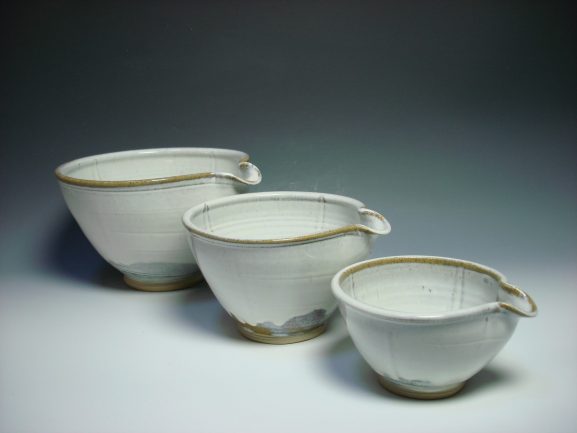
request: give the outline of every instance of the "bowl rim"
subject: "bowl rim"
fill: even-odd
[[[163,184],[207,178],[216,177],[222,177],[235,178],[243,183],[256,184],[260,182],[247,182],[231,174],[225,173],[203,172],[172,176],[167,176],[156,178],[149,178],[125,180],[101,180],[85,179],[67,175],[66,171],[71,169],[80,164],[88,163],[95,159],[108,160],[113,160],[119,157],[134,155],[139,155],[154,154],[160,155],[165,154],[188,154],[192,156],[212,153],[224,156],[227,155],[232,156],[237,155],[239,165],[246,164],[250,166],[248,154],[238,150],[218,148],[184,147],[172,147],[166,148],[137,149],[105,153],[92,155],[75,159],[62,164],[57,167],[54,172],[59,181],[67,184],[84,187],[103,188],[127,188]]]
[[[194,206],[184,213],[182,220],[185,227],[193,237],[219,242],[227,244],[260,246],[267,245],[285,245],[312,242],[352,233],[364,233],[373,235],[380,234],[387,234],[390,230],[390,225],[384,217],[377,212],[366,209],[363,203],[356,199],[340,195],[318,192],[288,191],[268,191],[264,192],[249,193],[219,198]],[[191,216],[213,206],[256,200],[260,198],[272,198],[274,197],[289,200],[307,199],[317,201],[321,199],[347,205],[362,213],[368,214],[384,223],[385,229],[379,230],[360,224],[352,224],[325,231],[305,235],[283,238],[259,239],[249,239],[231,238],[213,234],[199,228],[191,222]]]
[[[357,310],[379,318],[385,320],[401,322],[419,323],[423,324],[468,319],[477,316],[505,310],[522,317],[534,317],[537,312],[537,306],[531,297],[519,288],[508,283],[505,276],[493,268],[466,260],[436,256],[416,255],[405,255],[374,258],[350,265],[342,269],[332,278],[331,283],[332,292],[339,302],[352,307]],[[373,306],[356,299],[344,291],[341,285],[344,279],[353,274],[364,269],[399,263],[423,263],[444,266],[458,267],[484,274],[494,279],[502,289],[514,296],[525,299],[530,307],[528,312],[506,302],[496,301],[444,313],[427,315],[406,313]]]

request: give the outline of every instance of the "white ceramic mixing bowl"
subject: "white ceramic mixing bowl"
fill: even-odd
[[[259,342],[282,344],[306,340],[319,335],[325,328],[326,320],[337,306],[330,290],[330,282],[333,275],[344,266],[367,257],[375,238],[390,231],[389,223],[378,213],[367,209],[357,200],[335,195],[307,192],[267,192],[254,193],[214,200],[197,206],[186,212],[182,220],[190,233],[191,247],[206,280],[223,307],[235,320],[242,334]]]
[[[450,396],[459,391],[465,382],[493,359],[513,334],[519,318],[536,316],[537,308],[530,296],[506,282],[505,277],[493,269],[468,261],[428,256],[404,256],[374,259],[352,265],[340,271],[332,280],[333,293],[337,298],[353,342],[367,362],[378,375],[383,386],[395,393],[413,398],[432,399]]]
[[[187,245],[186,232],[182,227],[181,218],[185,210],[197,204],[214,198],[238,194],[246,191],[248,186],[258,184],[261,180],[260,170],[248,161],[248,157],[245,153],[233,150],[202,148],[166,148],[158,149],[125,151],[81,158],[64,164],[57,168],[56,173],[65,200],[71,212],[86,236],[103,258],[123,273],[126,283],[136,289],[155,291],[173,290],[189,286],[202,277]]]

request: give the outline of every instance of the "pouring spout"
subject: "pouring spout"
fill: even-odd
[[[504,309],[522,317],[535,317],[537,314],[537,306],[533,299],[525,292],[519,288],[503,281],[499,284],[504,292],[504,299],[499,302],[499,306]]]
[[[242,184],[249,185],[256,185],[260,183],[262,179],[262,174],[257,166],[247,161],[241,161],[238,166],[239,168],[239,173],[238,175],[227,173],[217,173],[213,175],[220,177],[225,177],[236,181]]]
[[[390,233],[391,229],[391,226],[384,216],[377,212],[366,208],[359,208],[358,211],[361,217],[360,224],[364,231],[366,231],[372,234],[384,235]]]
[[[257,166],[247,161],[242,161],[239,165],[241,175],[240,177],[240,181],[249,185],[256,185],[260,183],[262,179],[262,175],[261,172]]]

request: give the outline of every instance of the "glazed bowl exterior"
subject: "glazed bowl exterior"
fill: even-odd
[[[493,269],[471,262],[447,258],[423,256],[401,256],[370,260],[349,266],[335,275],[332,281],[332,290],[337,299],[351,337],[362,356],[378,375],[381,382],[390,391],[409,397],[428,399],[447,397],[459,391],[467,379],[476,374],[494,358],[513,334],[519,318],[536,316],[537,307],[529,295],[506,282],[505,277]]]
[[[376,236],[390,232],[390,226],[383,216],[365,208],[361,202],[350,198],[335,195],[307,192],[265,192],[214,200],[190,209],[183,217],[184,224],[189,231],[191,248],[207,282],[224,308],[235,320],[242,334],[259,342],[285,344],[313,338],[324,330],[327,319],[337,306],[330,290],[331,277],[342,267],[367,257]]]
[[[186,231],[182,229],[181,218],[185,210],[197,204],[214,198],[238,194],[246,191],[249,185],[259,184],[261,178],[260,171],[248,161],[248,154],[234,150],[199,148],[167,148],[159,149],[125,151],[86,157],[66,163],[57,168],[56,173],[67,206],[88,239],[104,259],[124,274],[125,281],[134,288],[154,291],[184,288],[202,278],[186,240]]]

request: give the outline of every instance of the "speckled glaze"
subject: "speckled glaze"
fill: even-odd
[[[191,248],[207,282],[224,308],[234,319],[243,335],[256,341],[275,344],[284,344],[307,340],[318,335],[324,330],[327,319],[337,306],[330,290],[330,282],[333,275],[344,266],[367,257],[376,237],[390,232],[390,226],[383,216],[365,208],[361,202],[350,198],[328,194],[305,192],[267,192],[217,199],[195,207],[186,212],[182,220],[189,231]]]
[[[448,397],[459,391],[467,380],[479,371],[495,357],[512,335],[520,317],[534,317],[538,309],[529,295],[506,282],[505,277],[493,269],[468,261],[428,256],[402,256],[370,260],[352,265],[340,271],[332,280],[332,290],[337,299],[352,339],[361,354],[377,374],[382,385],[392,392],[412,398],[431,399]]]
[[[87,157],[63,164],[56,171],[64,198],[71,212],[86,236],[103,258],[123,273],[127,284],[139,290],[156,291],[174,290],[190,286],[202,278],[186,241],[186,231],[182,229],[181,218],[185,210],[206,200],[245,192],[248,186],[258,184],[261,179],[260,171],[248,161],[248,154],[234,150],[199,148],[167,148],[119,152]]]

